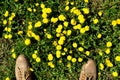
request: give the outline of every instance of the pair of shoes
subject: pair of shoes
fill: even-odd
[[[16,80],[32,80],[32,74],[30,70],[30,66],[28,61],[27,60],[24,55],[19,55],[16,61],[15,70]],[[82,68],[80,75],[80,76],[79,80],[96,80],[96,66],[95,62],[91,59],[89,59],[86,64],[83,65]]]
[[[19,55],[17,59],[16,59],[15,72],[16,80],[32,80],[31,75],[30,67],[29,63],[25,57],[24,55]]]
[[[97,75],[96,70],[96,66],[95,62],[91,59],[90,59],[86,62],[88,63],[83,64],[82,69],[81,71],[79,80],[96,80],[96,75],[97,77],[96,73]]]

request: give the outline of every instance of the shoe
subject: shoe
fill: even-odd
[[[96,80],[96,73],[97,75],[96,70],[96,66],[95,62],[91,59],[89,59],[86,64],[83,65],[82,68],[80,75],[80,76],[79,80]]]
[[[29,64],[27,60],[24,55],[19,55],[17,59],[16,59],[15,72],[16,80],[32,80],[30,68]]]

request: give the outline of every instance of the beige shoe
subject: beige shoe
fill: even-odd
[[[96,66],[95,62],[91,59],[87,61],[87,63],[82,66],[82,70],[81,71],[79,80],[96,80],[96,73],[97,75],[96,70]]]
[[[16,80],[32,80],[30,68],[29,64],[27,60],[24,55],[19,55],[16,61],[15,70]]]

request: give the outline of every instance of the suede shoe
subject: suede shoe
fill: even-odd
[[[32,80],[30,68],[29,64],[27,60],[23,54],[21,56],[20,54],[16,60],[15,71],[16,80]]]
[[[86,64],[83,64],[82,69],[81,71],[79,80],[96,80],[96,73],[97,75],[96,70],[96,66],[95,62],[91,59],[89,59]]]

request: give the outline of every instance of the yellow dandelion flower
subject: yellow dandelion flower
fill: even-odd
[[[50,67],[53,68],[56,66],[53,64],[51,64]]]
[[[64,43],[64,40],[60,40],[62,39],[58,40],[58,44],[61,45],[65,44]]]
[[[35,6],[38,7],[39,5],[39,3],[35,3]]]
[[[93,20],[93,23],[96,24],[100,21],[96,18],[96,19]]]
[[[74,64],[77,60],[76,58],[72,58],[71,60]]]
[[[77,43],[75,42],[71,45],[75,48],[77,48]]]
[[[34,26],[35,27],[40,27],[42,25],[40,21],[37,21]]]
[[[36,12],[36,9],[34,7],[33,12]]]
[[[74,5],[74,2],[69,3],[72,5]]]
[[[56,18],[52,17],[51,20],[51,22],[56,23],[58,20],[58,18]]]
[[[71,19],[71,25],[76,25],[76,23],[75,19]]]
[[[84,27],[85,31],[89,31],[89,26],[87,25]]]
[[[9,13],[7,10],[4,14],[5,17],[8,17]]]
[[[8,77],[7,76],[5,80],[12,80]]]
[[[37,57],[36,59],[36,63],[37,61],[38,63],[42,61],[41,60],[40,57]]]
[[[69,53],[72,54],[72,50],[70,50]]]
[[[61,57],[61,51],[56,51],[56,57],[59,58]]]
[[[99,40],[102,36],[103,35],[99,33],[97,36],[97,37]]]
[[[84,13],[85,14],[89,14],[89,8],[84,8],[82,9]]]
[[[98,14],[101,18],[102,15],[102,11],[99,11]]]
[[[67,34],[67,31],[65,30],[64,29],[62,33],[64,34]]]
[[[42,2],[40,6],[41,8],[45,8],[45,6]]]
[[[71,67],[71,63],[67,63],[67,66],[68,68]]]
[[[33,72],[35,70],[33,68],[29,68],[29,70]]]
[[[112,46],[112,42],[108,41],[106,44],[107,47],[111,47]]]
[[[85,21],[85,19],[83,15],[81,13],[79,16],[78,14],[78,19],[81,24],[83,24]]]
[[[100,70],[103,70],[104,68],[104,67],[103,63],[100,63],[99,66]]]
[[[90,2],[88,0],[84,0],[85,4],[86,3]]]
[[[118,73],[119,72],[115,71],[113,72],[112,73],[113,78],[114,77],[118,77]]]
[[[85,53],[88,57],[90,55],[90,51],[86,51]]]
[[[69,22],[65,21],[64,20],[63,25],[66,27],[68,27]]]
[[[72,32],[71,30],[67,30],[67,34],[65,35],[70,36]]]
[[[6,25],[7,24],[7,20],[3,20],[3,25]]]
[[[28,11],[31,12],[32,12],[32,9],[31,8],[27,8]]]
[[[11,39],[12,38],[12,34],[8,34],[8,38]]]
[[[57,45],[56,48],[56,50],[61,50],[62,48],[62,46],[61,45]]]
[[[12,54],[12,58],[16,59],[16,53],[14,51]]]
[[[67,52],[69,50],[66,48],[64,48],[64,51]]]
[[[103,52],[101,51],[99,51],[99,55],[102,56],[103,54]]]
[[[67,57],[67,61],[68,59],[70,61],[72,58],[71,54],[70,56],[69,54]]]
[[[117,24],[120,24],[120,19],[118,19],[116,20]]]
[[[56,32],[59,33],[61,33],[62,29],[61,31],[61,28],[56,28]]]
[[[106,54],[109,54],[110,52],[110,48],[107,48],[105,51]]]
[[[16,15],[13,11],[11,14],[11,18],[12,16],[14,18]]]
[[[67,0],[66,1],[66,5],[69,5],[69,1]]]
[[[42,13],[42,18],[47,18],[47,13]]]
[[[8,37],[7,33],[6,35],[5,33],[4,38],[7,39]]]
[[[51,66],[53,63],[52,62],[48,62],[48,66]]]
[[[28,38],[26,39],[25,40],[25,45],[27,45],[27,46],[31,44],[31,40]]]
[[[67,12],[69,10],[69,6],[66,6],[65,9]]]
[[[37,58],[37,54],[33,53],[35,54],[32,54],[32,58],[35,59]]]
[[[53,55],[52,54],[48,54],[48,60],[51,61],[53,60]]]
[[[83,60],[83,58],[79,57],[78,60],[78,62],[82,62]]]
[[[58,16],[58,19],[61,21],[63,21],[67,18],[62,14]]]
[[[57,41],[53,41],[53,45],[56,46],[57,46]]]
[[[85,28],[81,28],[80,31],[81,34],[84,34],[85,32]]]
[[[83,53],[84,49],[83,47],[79,47],[78,49],[81,53],[82,51]]]
[[[29,24],[28,27],[29,30],[31,30],[33,26],[31,25],[33,24]]]
[[[52,9],[51,8],[47,8],[46,14],[47,13],[51,13],[52,11]]]
[[[117,25],[117,24],[116,20],[112,20],[111,24],[113,27]]]
[[[11,32],[11,28],[9,26],[7,29],[8,32]]]
[[[106,58],[106,60],[105,61],[107,66],[109,67],[113,67],[113,65],[110,61],[110,60]]]
[[[120,56],[116,56],[115,59],[116,61],[120,61]]]
[[[46,18],[43,18],[42,22],[46,24],[50,21]]]
[[[81,13],[79,9],[74,9],[73,12],[75,15],[80,15]]]
[[[47,34],[47,38],[50,39],[52,38],[52,35],[51,34]]]

